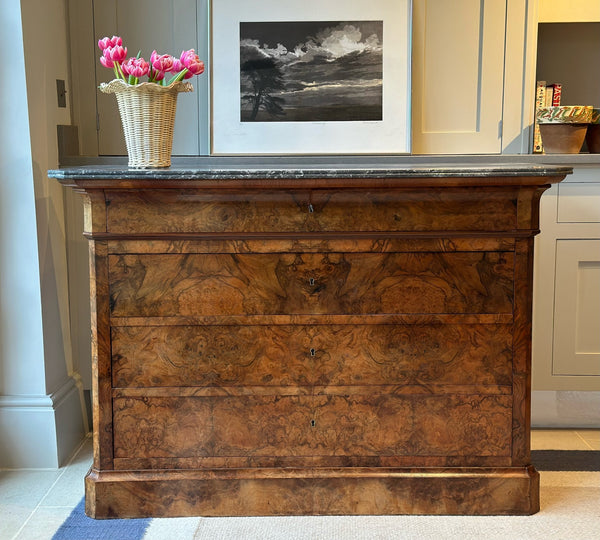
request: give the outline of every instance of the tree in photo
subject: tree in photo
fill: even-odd
[[[251,109],[248,119],[250,121],[256,121],[260,109],[272,116],[284,116],[285,112],[283,108],[285,100],[272,94],[284,89],[284,79],[282,71],[273,58],[260,58],[258,59],[251,59],[243,62],[241,66],[242,86],[243,91],[242,100],[250,105]]]

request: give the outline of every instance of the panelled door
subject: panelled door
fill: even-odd
[[[506,0],[462,0],[455,2],[444,0],[420,0],[413,3],[412,114],[413,154],[475,154],[502,153],[501,125],[503,106],[503,92]]]

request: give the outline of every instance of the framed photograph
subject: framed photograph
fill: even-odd
[[[411,0],[369,0],[305,0],[301,2],[283,2],[276,0],[243,3],[238,0],[217,0],[212,3],[212,141],[212,154],[366,154],[410,152],[410,44]]]

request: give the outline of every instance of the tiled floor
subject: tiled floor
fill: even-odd
[[[67,517],[73,508],[82,498],[84,491],[83,479],[90,466],[92,459],[91,439],[87,438],[67,465],[57,470],[0,470],[0,540],[35,540],[51,538],[53,533]],[[532,449],[581,450],[600,450],[600,430],[533,430],[532,435]]]
[[[546,430],[536,429],[532,431],[531,444],[531,448],[537,450],[600,450],[600,430]]]

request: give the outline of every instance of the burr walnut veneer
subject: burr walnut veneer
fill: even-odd
[[[538,201],[543,191],[570,171],[565,168],[536,166],[351,168],[274,167],[268,169],[224,167],[146,171],[96,167],[64,169],[50,173],[85,195],[85,233],[90,242],[93,355],[94,464],[86,479],[86,512],[92,517],[189,516],[316,514],[531,514],[539,509],[539,477],[529,459],[530,353],[533,236],[538,232]]]

